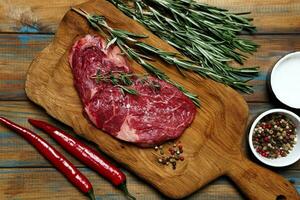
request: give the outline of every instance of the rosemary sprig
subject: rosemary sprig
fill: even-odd
[[[251,19],[241,16],[248,13],[242,13],[232,14],[226,10],[204,4],[199,3],[192,0],[132,0],[126,1],[118,0],[108,0],[112,3],[120,10],[130,17],[136,20],[145,26],[155,34],[179,50],[183,54],[191,59],[195,64],[211,70],[205,71],[194,71],[203,77],[208,77],[242,91],[248,93],[252,91],[251,87],[245,83],[258,73],[258,67],[250,68],[234,68],[228,65],[228,61],[235,61],[242,64],[247,57],[244,53],[250,54],[256,50],[258,46],[251,41],[239,37],[238,34],[242,31],[254,32],[255,28],[251,23]],[[133,7],[128,5],[133,1]],[[170,61],[173,57],[168,55]]]
[[[188,97],[193,101],[195,105],[199,107],[200,103],[197,95],[191,93],[187,91],[184,87],[170,79],[167,75],[152,64],[146,61],[153,59],[141,52],[140,52],[135,49],[128,46],[128,43],[133,43],[136,47],[140,47],[136,44],[141,43],[138,39],[146,37],[145,35],[136,34],[121,30],[111,28],[106,22],[104,16],[95,15],[91,15],[85,11],[81,9],[71,8],[76,12],[80,14],[86,18],[91,25],[93,27],[97,30],[103,33],[109,34],[112,39],[108,42],[108,46],[115,42],[119,46],[123,53],[124,53],[130,58],[134,60],[139,64],[145,68],[148,72],[154,75],[160,79],[170,83],[177,87],[180,90]],[[174,53],[164,52],[164,54],[173,55],[175,56]],[[146,45],[146,43],[142,43]]]
[[[134,95],[139,95],[138,91],[129,86],[132,86],[134,82],[133,80],[136,80],[143,84],[148,86],[149,87],[154,91],[158,91],[161,89],[161,85],[156,81],[152,81],[148,80],[148,74],[124,73],[126,72],[111,72],[107,74],[101,74],[100,68],[95,75],[90,78],[97,80],[96,81],[96,83],[105,82],[105,83],[109,83],[115,86],[120,88],[121,92],[124,94],[126,93]]]
[[[110,83],[115,86],[119,87],[122,93],[124,94],[126,93],[134,95],[138,95],[138,92],[134,89],[130,87],[133,83],[131,79],[132,78],[137,76],[136,74],[122,73],[124,72],[118,73],[112,73],[112,72],[108,74],[101,74],[101,72],[99,69],[94,77],[93,75],[91,78],[96,80],[97,83],[102,82]]]

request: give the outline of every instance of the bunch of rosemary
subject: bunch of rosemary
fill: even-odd
[[[169,63],[174,64],[179,68],[193,68],[208,71],[202,67],[194,65],[192,61],[180,59],[177,54],[170,52],[166,52],[156,48],[138,40],[139,39],[147,37],[146,35],[132,33],[124,30],[114,29],[107,24],[103,16],[95,15],[91,15],[85,11],[81,9],[71,8],[76,12],[86,18],[92,27],[101,32],[110,36],[110,39],[107,43],[106,48],[115,43],[117,44],[122,51],[124,53],[130,58],[134,60],[146,69],[150,73],[158,78],[167,82],[173,85],[183,92],[183,93],[193,101],[196,106],[200,107],[200,102],[197,95],[191,93],[184,88],[184,87],[170,79],[165,73],[152,64],[147,61],[150,60],[154,60],[142,51],[155,51],[155,55],[159,56],[161,58],[165,61]],[[129,44],[133,45],[136,48],[132,48]]]
[[[193,65],[184,65],[172,55],[168,55],[167,60],[176,65],[179,63],[180,67],[186,70],[191,70],[202,76],[211,78],[216,81],[220,82],[246,93],[252,92],[251,86],[246,83],[254,77],[258,72],[258,67],[238,68],[231,67],[227,62],[234,61],[242,65],[247,57],[245,54],[254,52],[257,48],[256,44],[249,40],[239,37],[238,34],[243,31],[254,32],[255,28],[251,23],[251,19],[241,16],[250,13],[239,13],[235,14],[231,13],[226,10],[189,0],[108,0],[128,16],[139,22],[158,36],[167,42],[193,61]],[[157,49],[144,47],[151,52],[157,54]],[[194,65],[202,66],[201,70]]]

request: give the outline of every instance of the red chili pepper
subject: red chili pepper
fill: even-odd
[[[29,123],[33,125],[33,126],[42,130],[49,134],[52,138],[58,142],[62,147],[72,155],[78,159],[83,163],[92,169],[97,172],[108,180],[114,185],[124,191],[128,198],[135,199],[132,195],[128,192],[126,184],[126,176],[122,171],[112,164],[102,156],[101,157],[100,153],[86,145],[79,140],[73,137],[69,134],[62,130],[46,122],[32,119],[28,119]]]
[[[47,142],[39,136],[30,130],[20,126],[9,120],[3,117],[0,117],[0,121],[4,124],[10,129],[14,131],[20,135],[38,150],[41,155],[42,155],[54,165],[67,179],[81,191],[89,196],[90,200],[95,200],[93,189],[91,184],[87,178],[69,161],[60,153],[53,147]]]

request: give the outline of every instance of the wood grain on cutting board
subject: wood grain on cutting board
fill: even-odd
[[[170,167],[159,165],[152,154],[153,149],[142,149],[117,140],[95,128],[83,117],[81,103],[73,86],[73,77],[67,61],[68,50],[76,38],[88,33],[94,34],[82,17],[73,12],[69,11],[62,20],[53,42],[36,57],[32,63],[28,72],[26,84],[26,93],[31,100],[40,105],[51,115],[66,124],[74,128],[77,133],[94,142],[106,153],[145,180],[150,183],[164,194],[173,198],[181,198],[190,194],[209,182],[224,174],[230,176],[250,198],[274,199],[279,195],[283,195],[290,199],[300,198],[290,183],[279,176],[254,164],[246,159],[241,151],[241,142],[245,132],[245,127],[248,116],[248,107],[241,95],[230,88],[209,80],[203,80],[197,77],[184,78],[179,75],[175,68],[156,61],[155,63],[174,80],[183,85],[192,92],[198,94],[202,104],[192,125],[188,128],[180,139],[185,147],[185,162],[180,163],[174,172]],[[176,51],[171,47],[150,33],[141,26],[121,13],[108,2],[99,0],[80,5],[86,11],[100,14],[105,16],[112,27],[123,29],[133,32],[146,34],[151,36],[145,40],[149,44],[168,51]],[[141,67],[132,62],[134,71],[139,72],[144,71]]]

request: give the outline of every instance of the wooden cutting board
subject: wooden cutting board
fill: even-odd
[[[184,146],[185,161],[178,163],[176,170],[172,170],[170,166],[163,166],[158,164],[155,157],[152,153],[154,149],[143,149],[115,139],[94,127],[82,114],[82,105],[73,85],[73,77],[67,59],[68,51],[77,38],[88,33],[95,34],[84,19],[73,11],[69,11],[64,17],[55,36],[54,41],[39,54],[32,62],[28,72],[25,90],[29,98],[37,104],[41,106],[53,117],[74,128],[76,133],[99,145],[100,149],[134,173],[152,185],[168,197],[175,198],[182,198],[194,192],[206,184],[220,176],[225,175],[230,177],[248,197],[252,199],[275,200],[278,196],[282,195],[289,199],[299,199],[298,194],[291,184],[280,176],[247,160],[242,149],[242,140],[245,136],[245,131],[248,115],[248,107],[242,96],[230,88],[210,80],[205,80],[191,75],[187,78],[181,77],[174,67],[157,61],[155,63],[174,80],[183,85],[190,91],[199,95],[201,102],[201,106],[192,125],[188,128],[180,139]],[[175,49],[152,34],[136,22],[127,17],[105,0],[89,1],[90,2],[77,6],[89,12],[104,15],[112,27],[126,30],[137,33],[143,33],[149,36],[145,41],[152,45],[168,51],[176,51]],[[142,68],[135,63],[131,63],[135,72],[143,72]]]

